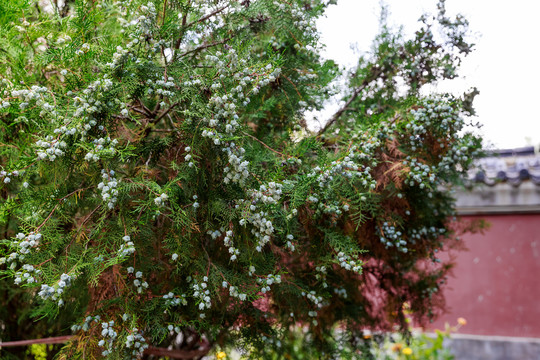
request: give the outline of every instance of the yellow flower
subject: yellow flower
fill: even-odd
[[[458,324],[462,326],[466,325],[467,323],[466,319],[462,317],[459,317],[457,320]]]
[[[219,360],[219,359],[223,359],[226,358],[226,353],[222,351],[216,354],[216,358]]]
[[[407,347],[403,349],[402,352],[405,355],[411,355],[413,352],[411,348]]]

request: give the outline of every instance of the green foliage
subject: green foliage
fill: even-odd
[[[150,345],[203,355],[214,347],[232,344],[249,349],[295,345],[286,341],[299,323],[305,325],[302,352],[331,358],[340,349],[336,338],[353,339],[367,327],[408,331],[402,304],[409,303],[416,320],[424,321],[438,309],[441,283],[450,265],[440,263],[436,253],[456,240],[452,230],[453,202],[444,189],[460,181],[480,147],[480,140],[463,131],[472,100],[445,94],[422,95],[421,86],[455,76],[461,58],[471,50],[466,41],[466,21],[448,19],[441,1],[438,16],[422,18],[422,29],[410,40],[383,25],[371,53],[361,58],[344,91],[346,103],[319,132],[311,131],[305,119],[306,110],[321,109],[325,100],[336,92],[332,83],[342,72],[332,60],[323,60],[314,23],[330,2],[321,0],[267,1],[141,1],[70,1],[62,8],[25,1],[0,0],[0,223],[0,270],[3,296],[0,337],[3,341],[74,334],[73,342],[50,351],[62,359],[106,357],[112,359],[140,357]],[[2,350],[3,354],[21,357],[22,352]],[[436,27],[442,29],[442,37],[433,34]],[[37,326],[25,326],[33,316]]]

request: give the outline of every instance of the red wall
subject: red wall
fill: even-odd
[[[433,324],[432,328],[444,328],[445,322],[455,326],[458,316],[467,319],[467,325],[461,328],[459,332],[465,334],[525,337],[540,337],[540,214],[525,214],[521,215],[486,215],[470,218],[483,218],[492,225],[482,234],[470,234],[463,237],[468,251],[459,252],[456,265],[444,291],[449,312],[443,315]]]

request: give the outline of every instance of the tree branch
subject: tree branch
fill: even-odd
[[[353,93],[347,102],[327,121],[323,128],[321,128],[317,134],[319,136],[321,135],[331,126],[348,110],[350,110],[349,106],[371,82],[377,78],[382,72],[382,68],[377,68],[376,72],[373,72],[371,76],[365,78],[361,85],[354,90]]]
[[[75,337],[71,335],[66,336],[50,337],[49,338],[37,339],[24,340],[5,342],[0,342],[0,348],[5,347],[13,347],[26,346],[34,344],[56,344],[65,343],[70,341]]]
[[[233,37],[231,36],[220,41],[208,44],[202,45],[196,48],[185,52],[179,55],[178,58],[184,57],[185,56],[191,53],[195,52],[211,47],[226,43],[228,41]]]
[[[229,8],[229,4],[228,4],[224,6],[203,17],[188,24],[187,25],[186,27],[188,28],[192,26],[193,24],[197,23],[202,22],[219,13],[226,9],[228,6]]]
[[[280,152],[276,150],[275,150],[257,138],[256,137],[249,134],[243,131],[242,133],[247,136],[255,140],[268,149],[277,154],[283,157],[287,158],[289,156],[287,156]]]
[[[177,102],[173,104],[161,114],[154,120],[150,122],[157,123],[165,116],[175,107],[180,103],[178,102]]]

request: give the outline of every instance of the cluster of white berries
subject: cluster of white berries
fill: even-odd
[[[76,50],[75,53],[77,55],[82,55],[86,53],[90,50],[90,45],[87,43],[85,43],[81,45],[81,48]]]
[[[80,330],[84,331],[88,331],[90,326],[90,323],[93,322],[97,323],[100,321],[100,317],[101,316],[98,315],[94,316],[87,316],[84,321],[82,325],[75,324],[71,326],[71,331],[74,333]]]
[[[103,138],[94,139],[92,143],[93,143],[94,148],[87,153],[85,157],[85,161],[93,161],[95,162],[99,160],[101,156],[106,155],[114,155],[116,151],[115,147],[118,143],[118,140],[116,139],[111,140],[110,136],[105,138],[101,137]],[[106,147],[107,143],[110,146]]]
[[[213,55],[206,55],[205,60],[214,67],[219,74],[219,81],[211,85],[211,89],[215,92],[209,102],[214,112],[211,119],[203,119],[211,129],[203,129],[201,136],[211,138],[215,145],[221,145],[223,136],[221,132],[225,133],[229,136],[234,134],[239,127],[237,109],[240,105],[245,106],[249,103],[249,92],[248,85],[252,87],[251,93],[257,94],[260,88],[276,80],[280,73],[280,69],[274,69],[270,63],[258,74],[253,74],[247,63],[247,59],[240,58],[234,49],[230,49],[224,54],[218,51]],[[224,183],[234,182],[243,185],[249,176],[248,161],[244,161],[245,150],[233,143],[226,143],[222,150],[228,154],[228,164],[225,170]],[[231,86],[229,93],[221,94],[222,82],[227,82],[229,79],[235,86]],[[189,81],[189,85],[197,85],[197,80]]]
[[[40,104],[40,107],[44,108],[50,111],[54,109],[51,105],[47,103],[42,100],[44,95],[43,94],[48,92],[48,89],[45,87],[41,87],[37,85],[33,85],[30,89],[12,90],[11,92],[11,96],[18,99],[22,101],[19,105],[19,109],[24,109],[28,107],[32,101],[36,101],[36,103],[41,100]]]
[[[334,288],[333,291],[336,295],[344,299],[346,299],[348,298],[348,294],[346,289],[344,288]]]
[[[42,284],[40,291],[38,292],[38,296],[45,300],[50,299],[54,301],[58,300],[58,306],[62,306],[64,302],[60,297],[61,297],[65,289],[71,285],[73,279],[75,279],[75,276],[71,276],[67,274],[63,273],[60,277],[59,281],[51,286],[46,284]]]
[[[102,328],[101,335],[103,338],[98,342],[98,346],[106,348],[102,353],[102,356],[107,357],[114,349],[114,342],[117,338],[118,334],[113,327],[115,323],[113,319],[108,322],[104,322],[101,324]]]
[[[150,79],[146,80],[147,89],[146,91],[147,95],[155,94],[158,95],[162,98],[172,97],[175,93],[170,89],[174,89],[176,86],[174,77],[169,76],[166,80],[164,76],[161,76],[158,80],[154,80]],[[166,107],[167,103],[163,101],[160,104],[161,107]],[[154,76],[159,77],[158,72]]]
[[[56,45],[63,45],[71,41],[72,41],[72,39],[69,35],[65,34],[59,35],[56,41]]]
[[[308,311],[308,316],[313,317],[313,318],[317,317],[318,314],[317,311],[313,310],[309,310],[311,311]],[[316,319],[313,319],[312,322],[315,325],[319,324],[318,323]]]
[[[362,159],[365,153],[361,152],[356,152],[357,148],[356,146],[352,146],[349,150],[349,154],[340,161],[334,161],[324,170],[317,165],[308,176],[312,177],[316,176],[320,188],[322,189],[338,175],[341,177],[352,178],[353,176],[357,176],[361,178],[361,184],[365,187],[367,187],[372,190],[376,187],[376,182],[370,174],[371,169],[369,166],[362,168],[363,167],[354,161]]]
[[[121,246],[117,252],[119,256],[123,257],[132,254],[136,251],[134,244],[131,240],[130,236],[126,235],[121,239],[125,242]]]
[[[162,193],[162,194],[154,199],[154,203],[159,207],[161,207],[165,206],[165,202],[168,200],[168,196],[166,193]]]
[[[28,283],[28,284],[36,282],[35,276],[39,274],[42,270],[36,269],[32,265],[28,264],[24,264],[19,271],[16,272],[14,282],[15,284]]]
[[[49,135],[45,137],[45,140],[38,140],[36,143],[37,148],[36,152],[37,152],[38,159],[42,160],[47,159],[50,161],[54,161],[56,158],[64,155],[64,150],[67,145],[64,141],[60,141]]]
[[[229,293],[229,295],[240,300],[241,301],[245,301],[247,298],[247,294],[239,292],[237,287],[232,285],[228,287]],[[228,284],[226,281],[223,281],[222,286],[225,288],[227,288]]]
[[[0,265],[7,263],[5,262],[10,263],[10,269],[14,270],[17,266],[17,259],[23,260],[24,259],[24,255],[19,255],[18,253],[14,252],[9,255],[10,256],[0,258]]]
[[[145,5],[143,5],[139,8],[141,15],[137,19],[133,21],[136,25],[140,35],[142,37],[146,35],[151,35],[152,31],[155,27],[156,14],[157,14],[155,6],[153,2],[149,2]]]
[[[339,201],[335,200],[332,201],[322,202],[319,203],[318,208],[320,211],[321,209],[323,213],[329,214],[333,214],[337,216],[343,215],[341,214],[349,210],[349,205],[347,204],[342,205]],[[363,202],[365,200],[365,196],[361,196]]]
[[[172,292],[168,292],[170,293],[163,295],[163,299],[165,299],[165,305],[168,306],[172,306],[187,305],[186,295],[184,294],[177,296]]]
[[[265,185],[260,185],[259,190],[249,190],[250,195],[252,199],[252,202],[256,203],[261,202],[264,204],[275,204],[281,199],[283,185],[279,183],[273,182],[269,182],[267,186]]]
[[[429,227],[423,227],[419,229],[414,229],[409,230],[409,235],[408,233],[410,243],[414,244],[421,239],[425,238],[433,240],[444,234],[447,230],[444,228],[437,228],[433,226]]]
[[[193,161],[192,160],[192,156],[190,152],[191,152],[191,147],[188,146],[184,149],[187,154],[185,155],[184,159],[188,164],[189,167],[193,167],[194,165]],[[197,198],[195,194],[194,197],[195,200]]]
[[[167,328],[171,334],[177,333],[178,335],[181,331],[181,328],[179,326],[175,326],[171,324],[170,323],[167,327]]]
[[[261,252],[263,247],[270,241],[270,238],[274,231],[273,223],[267,218],[268,214],[263,211],[258,211],[260,212],[255,212],[248,217],[246,220],[254,226],[251,230],[257,241],[256,251]],[[253,204],[249,207],[252,208],[256,206]]]
[[[301,81],[309,82],[313,82],[313,79],[319,78],[317,74],[313,69],[309,68],[310,69],[296,69],[299,73],[298,79]],[[305,103],[301,104],[300,103],[299,101],[299,106],[305,107],[309,104]]]
[[[103,110],[105,106],[111,106],[113,103],[107,104],[103,103],[104,94],[112,88],[113,82],[105,74],[102,79],[98,79],[89,85],[77,96],[73,96],[74,105],[78,106],[73,113],[73,117],[84,117],[89,121],[79,129],[82,135],[86,135],[87,131],[97,124],[96,120],[92,118],[92,114],[97,113]]]
[[[19,233],[15,236],[16,240],[12,244],[18,246],[18,252],[21,254],[28,254],[31,248],[34,248],[39,245],[42,235],[39,233],[30,232],[27,236],[22,233]]]
[[[213,130],[209,129],[204,129],[201,134],[204,137],[211,138],[214,144],[215,145],[219,145],[221,144],[221,140],[223,137],[223,135]]]
[[[68,128],[68,127],[64,125],[57,128],[55,128],[53,132],[55,133],[53,134],[62,134],[73,135],[77,132],[77,128],[71,127],[73,128]]]
[[[294,240],[294,236],[292,234],[288,234],[286,237],[287,241],[286,243],[286,247],[290,250],[293,251],[295,250],[295,246],[292,241]]]
[[[0,170],[0,179],[4,179],[1,181],[7,184],[11,182],[11,178],[14,177],[22,176],[24,173],[24,171],[19,171],[15,170],[11,172],[7,172],[2,170],[1,172]],[[24,182],[26,183],[23,183],[23,187],[28,187],[28,183]]]
[[[267,218],[268,213],[259,209],[258,210],[258,205],[275,204],[279,201],[282,193],[282,184],[271,182],[267,185],[261,185],[259,190],[247,190],[251,197],[251,201],[249,202],[244,199],[238,199],[236,207],[242,206],[246,207],[246,216],[239,221],[240,226],[245,226],[248,222],[254,226],[251,230],[252,234],[256,237],[257,241],[256,250],[260,252],[265,245],[270,241],[270,237],[274,232],[274,228],[272,222]],[[248,208],[250,212],[247,212]]]
[[[282,348],[282,344],[280,340],[279,339],[275,339],[271,337],[268,337],[264,335],[261,338],[262,341],[272,346],[274,346],[278,348]]]
[[[280,284],[282,280],[281,279],[281,275],[276,275],[270,274],[263,278],[257,278],[257,282],[262,285],[260,291],[264,294],[270,291],[271,290],[270,286],[275,283]]]
[[[126,58],[127,58],[130,53],[130,48],[134,45],[138,43],[139,42],[138,38],[131,41],[131,42],[127,44],[127,49],[125,49],[121,46],[116,46],[116,50],[113,54],[112,58],[112,62],[110,62],[105,65],[112,69],[113,69],[122,64]],[[122,115],[127,116],[127,112],[126,114],[122,113]]]
[[[340,266],[346,270],[350,270],[361,275],[363,262],[359,260],[353,260],[351,256],[343,252],[339,252],[337,255],[337,259]]]
[[[106,202],[109,209],[113,208],[117,200],[118,190],[116,189],[118,182],[115,177],[115,173],[114,170],[107,171],[103,169],[101,171],[103,181],[98,184],[98,189],[101,190],[101,196],[103,201]]]
[[[379,132],[374,136],[368,132],[362,131],[355,133],[351,136],[352,140],[356,143],[362,144],[361,148],[356,146],[351,147],[351,151],[354,148],[356,160],[359,162],[361,161],[365,164],[374,168],[377,164],[377,157],[375,153],[378,149],[380,149],[383,143],[382,140],[387,138],[387,134],[390,130],[389,127],[383,124],[381,129],[379,129]]]
[[[403,237],[402,232],[398,230],[387,222],[384,222],[380,228],[378,226],[376,233],[381,233],[380,240],[387,248],[394,246],[404,253],[408,252],[407,246],[407,241]]]
[[[311,301],[318,309],[321,309],[325,304],[325,303],[322,296],[318,296],[315,291],[314,292],[313,290],[308,293],[303,292],[303,295],[305,295],[307,299]],[[312,316],[314,315],[309,315]]]
[[[229,254],[231,255],[230,258],[231,261],[236,261],[239,254],[240,253],[238,249],[234,247],[234,244],[232,240],[233,236],[233,232],[230,230],[228,230],[225,235],[224,239],[223,240],[224,244],[228,249]]]
[[[142,279],[143,273],[140,271],[135,272],[134,268],[132,267],[128,267],[127,269],[127,273],[131,275],[135,274],[134,275],[135,279],[133,280],[133,284],[137,290],[139,294],[143,292],[143,290],[148,288],[149,286],[147,282],[145,281],[140,282],[142,281],[139,279]]]
[[[294,208],[292,209],[291,209],[289,214],[287,216],[287,220],[291,220],[292,218],[297,216],[298,212],[299,211],[295,208]]]
[[[204,319],[205,315],[202,311],[206,309],[210,309],[212,304],[210,295],[210,291],[207,288],[208,277],[204,275],[203,280],[200,284],[196,281],[198,280],[193,279],[194,284],[192,286],[193,292],[193,297],[197,299],[199,311],[201,311],[199,317]]]
[[[322,281],[322,284],[323,288],[327,288],[328,286],[327,282],[326,281],[327,274],[327,270],[326,266],[322,265],[324,266],[317,266],[315,270],[316,270],[315,278]]]
[[[25,33],[30,26],[32,24],[26,20],[22,20],[21,18],[21,26],[18,25],[14,27],[16,28],[18,32],[23,33]]]
[[[426,183],[431,184],[435,184],[436,179],[435,173],[436,169],[433,169],[428,165],[420,162],[418,159],[407,156],[406,160],[403,161],[403,164],[409,167],[409,171],[407,175],[408,182],[410,186],[418,185],[422,190],[426,185]]]
[[[145,351],[149,346],[142,334],[140,334],[138,328],[131,329],[131,334],[126,337],[125,347],[128,349],[134,348],[131,352],[133,359],[137,359],[141,357]]]
[[[295,19],[293,23],[301,32],[305,33],[316,32],[315,22],[309,17],[307,12],[294,3],[292,3],[290,13]]]
[[[412,133],[409,138],[410,146],[413,151],[422,146],[426,134],[437,138],[438,146],[441,148],[448,146],[447,141],[455,133],[461,130],[464,126],[464,121],[460,114],[458,109],[451,105],[448,100],[443,97],[441,98],[435,98],[423,101],[418,109],[411,110],[410,113],[413,117],[412,122],[406,125],[406,129]],[[468,161],[470,156],[476,155],[476,153],[469,154],[470,148],[475,147],[471,138],[463,142],[459,141],[455,142],[450,142],[449,147],[445,153],[439,154],[440,160],[438,167],[441,171],[446,171],[453,170],[459,162],[463,162]]]
[[[424,101],[423,101],[418,109],[413,109],[409,112],[413,117],[413,123],[406,126],[408,129],[412,130],[414,134],[425,134],[426,132],[425,127],[434,126],[436,131],[439,130],[442,134],[446,134],[451,131],[450,127],[462,127],[464,122],[457,111],[447,102],[443,99],[436,98]]]
[[[459,162],[466,162],[471,159],[478,156],[478,150],[470,151],[474,146],[474,140],[469,138],[462,142],[456,142],[451,145],[447,152],[444,156],[440,155],[441,159],[438,165],[439,171],[446,171],[453,170],[459,167]]]
[[[247,160],[244,160],[245,149],[242,147],[238,147],[234,142],[222,148],[222,151],[226,152],[228,156],[228,165],[224,169],[225,176],[223,181],[226,185],[230,182],[237,183],[243,185],[249,176],[249,171],[248,167],[249,163]]]

